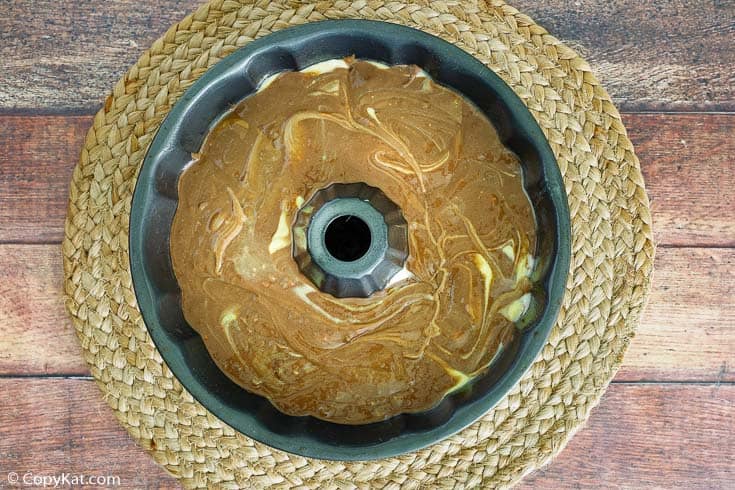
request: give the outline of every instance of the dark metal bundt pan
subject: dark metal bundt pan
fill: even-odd
[[[557,316],[564,291],[570,261],[570,226],[566,196],[559,170],[544,135],[524,104],[499,77],[469,54],[434,36],[403,26],[372,21],[345,20],[314,23],[274,33],[252,42],[215,65],[187,90],[167,116],[152,143],[139,174],[132,205],[130,228],[130,257],[132,276],[140,309],[153,340],[170,369],[192,395],[219,418],[246,435],[274,447],[309,457],[340,460],[363,460],[388,457],[422,448],[460,431],[484,415],[519,381],[543,346]],[[208,130],[236,103],[255,91],[260,81],[277,72],[301,69],[318,62],[352,55],[389,64],[416,64],[428,72],[436,81],[459,92],[479,107],[494,123],[502,139],[522,160],[526,187],[533,203],[539,228],[539,246],[536,251],[543,277],[533,293],[541,307],[526,329],[485,374],[448,397],[430,411],[396,416],[383,422],[354,426],[340,425],[309,417],[288,416],[278,411],[268,400],[240,388],[217,368],[198,334],[186,323],[181,310],[180,291],[172,270],[169,245],[170,229],[177,203],[177,179],[193,152],[198,151]]]
[[[316,191],[312,198],[297,212],[293,228],[293,237],[299,229],[307,239],[302,244],[295,239],[292,248],[294,258],[303,274],[311,280],[318,289],[338,297],[368,297],[375,292],[384,289],[395,274],[402,269],[408,256],[408,226],[397,206],[378,189],[363,183],[337,183]],[[330,222],[340,216],[356,218],[366,226],[368,246],[363,254],[350,261],[340,260],[331,253],[325,243]]]

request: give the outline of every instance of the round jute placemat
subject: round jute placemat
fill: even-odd
[[[221,486],[262,487],[270,486],[410,488],[507,486],[549,461],[561,449],[588,416],[618,368],[638,322],[649,288],[653,254],[650,213],[639,164],[617,111],[585,61],[526,16],[501,1],[425,1],[410,3],[375,0],[327,0],[318,2],[213,0],[173,27],[151,47],[114,87],[88,134],[72,180],[63,247],[66,301],[93,375],[121,424],[154,458],[187,487]],[[212,65],[248,42],[271,32],[306,22],[342,18],[366,18],[406,24],[449,40],[487,64],[509,84],[528,107],[549,139],[564,178],[572,217],[572,264],[561,314],[542,353],[519,384],[480,421],[455,436],[418,452],[384,460],[346,463],[308,459],[279,451],[245,437],[219,420],[193,399],[171,374],[151,340],[136,304],[129,267],[128,233],[131,199],[138,169],[161,122],[183,91]]]

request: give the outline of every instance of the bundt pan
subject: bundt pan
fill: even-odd
[[[460,431],[483,416],[519,381],[541,350],[556,319],[563,296],[570,260],[570,227],[568,207],[561,175],[545,136],[523,103],[498,76],[470,55],[437,37],[407,27],[374,21],[342,20],[313,23],[274,33],[252,42],[215,65],[187,90],[163,122],[143,162],[133,198],[130,227],[130,259],[133,282],[141,312],[151,336],[167,365],[187,390],[210,411],[247,436],[274,447],[308,457],[337,460],[365,460],[388,457],[420,449]],[[382,422],[360,425],[341,425],[309,417],[293,417],[280,412],[266,399],[242,389],[217,368],[199,335],[185,322],[180,301],[180,291],[171,265],[169,236],[177,202],[177,180],[194,152],[198,151],[208,130],[236,103],[255,91],[260,81],[277,72],[302,69],[320,61],[351,56],[389,64],[416,64],[427,72],[439,83],[452,88],[474,103],[495,125],[503,142],[521,158],[526,188],[534,207],[538,229],[537,258],[542,277],[533,293],[541,306],[522,332],[486,372],[427,412],[398,415]]]

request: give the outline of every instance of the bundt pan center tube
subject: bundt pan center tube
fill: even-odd
[[[149,149],[138,178],[132,204],[130,227],[130,261],[135,291],[143,318],[155,343],[172,372],[198,401],[235,429],[265,444],[308,457],[338,460],[363,460],[389,457],[422,448],[460,431],[484,415],[520,380],[542,348],[557,317],[569,269],[570,251],[569,211],[560,173],[543,133],[523,103],[497,75],[467,53],[438,38],[407,27],[372,21],[343,20],[314,23],[277,32],[253,41],[214,66],[185,92],[163,123]],[[287,415],[265,397],[242,388],[223,372],[207,350],[204,338],[187,323],[182,309],[181,288],[172,264],[172,224],[182,197],[178,195],[179,178],[201,149],[206,137],[240,101],[255,93],[264,80],[280,72],[298,71],[318,63],[352,56],[389,65],[416,65],[436,82],[461,94],[494,124],[498,139],[520,159],[524,188],[532,206],[537,229],[535,248],[529,252],[535,259],[533,282],[528,293],[532,307],[515,323],[519,331],[485,371],[451,390],[438,404],[427,410],[403,413],[373,423],[345,425],[310,416]],[[346,178],[340,182],[314,189],[299,205],[289,229],[293,237],[287,256],[319,294],[357,301],[386,293],[402,275],[413,254],[408,237],[411,222],[397,203],[399,196],[362,179]],[[229,266],[216,264],[223,271]]]
[[[383,290],[402,268],[408,256],[407,224],[399,208],[378,189],[362,183],[333,184],[316,192],[312,198],[299,209],[293,228],[292,237],[304,236],[306,240],[293,240],[293,254],[301,272],[311,280],[319,290],[340,297],[367,297],[379,290]]]

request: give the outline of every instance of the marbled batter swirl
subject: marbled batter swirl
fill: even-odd
[[[236,383],[271,400],[283,413],[313,416],[340,423],[357,424],[382,420],[400,413],[426,410],[489,366],[501,347],[515,335],[515,323],[529,306],[536,228],[532,206],[524,190],[520,160],[503,146],[495,129],[482,113],[456,93],[435,83],[415,66],[382,67],[372,63],[348,60],[334,64],[329,71],[316,69],[282,74],[236,106],[209,134],[201,150],[179,179],[179,201],[171,236],[173,267],[181,289],[185,319],[202,337],[215,363]],[[401,210],[409,226],[409,256],[403,278],[368,298],[336,298],[317,290],[300,272],[292,257],[291,227],[297,210],[317,191],[335,182],[362,182],[381,189]]]

